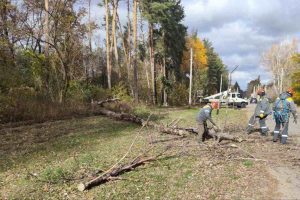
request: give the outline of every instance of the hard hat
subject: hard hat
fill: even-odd
[[[293,88],[291,86],[286,92],[293,96],[295,92]]]
[[[262,88],[257,90],[257,95],[263,96],[264,94],[265,96],[265,90]]]

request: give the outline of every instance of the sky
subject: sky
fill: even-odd
[[[300,39],[300,0],[181,0],[185,10],[185,16],[184,23],[188,28],[188,32],[196,31],[201,39],[208,38],[213,44],[216,51],[221,57],[224,63],[230,71],[238,65],[238,69],[232,75],[233,83],[237,80],[242,89],[246,89],[248,82],[256,78],[260,75],[263,83],[266,83],[272,79],[271,73],[267,72],[260,63],[262,53],[270,48],[273,44],[294,38]],[[97,19],[103,19],[104,14],[104,10],[95,5],[100,0],[92,0],[92,18]],[[125,24],[126,18],[126,10],[125,1],[120,1],[119,13],[122,24]],[[105,34],[102,30],[100,38],[104,39]]]
[[[182,0],[186,16],[184,22],[188,27],[190,31],[197,31],[200,38],[208,38],[212,43],[226,65],[230,71],[237,65],[240,67],[232,74],[233,81],[238,81],[242,89],[246,89],[247,84],[250,80],[254,79],[260,74],[263,83],[265,83],[272,79],[270,72],[268,74],[260,63],[262,53],[270,48],[272,44],[278,43],[284,40],[289,40],[293,38],[300,38],[300,0]]]

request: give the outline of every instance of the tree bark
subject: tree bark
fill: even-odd
[[[109,27],[109,9],[108,0],[105,0],[105,5],[106,21],[106,56],[107,72],[107,78],[108,88],[110,89],[112,88],[111,81],[111,71],[112,73],[111,59],[110,55],[111,51],[110,44]]]
[[[117,22],[117,14],[118,4],[118,0],[114,0],[113,3],[113,10],[112,27],[112,34],[113,44],[112,44],[114,52],[115,64],[118,65],[119,65],[119,58],[117,44],[116,28]],[[121,77],[120,68],[119,66],[118,68],[118,73],[119,77]]]
[[[134,93],[131,80],[131,28],[130,11],[130,0],[127,0],[127,18],[128,22],[127,26],[128,32],[127,38],[128,50],[127,57],[128,55],[127,64],[127,74],[128,84],[131,91],[131,94],[134,95]]]
[[[157,96],[156,79],[156,69],[155,64],[154,51],[153,34],[153,25],[150,21],[148,26],[149,30],[149,54],[151,70],[152,86],[152,101],[155,106],[157,103]]]
[[[134,0],[133,18],[133,29],[134,47],[134,60],[133,64],[134,80],[134,96],[135,102],[138,102],[138,80],[137,57],[137,11],[138,1],[136,0]]]
[[[166,59],[164,55],[163,62],[163,74],[165,81],[167,80],[167,76],[166,63]],[[163,104],[164,106],[168,106],[167,99],[166,85],[165,87],[164,85],[163,94]]]
[[[45,2],[45,30],[44,28],[45,34],[45,42],[46,40],[45,47],[45,56],[48,57],[49,55],[49,0],[45,0],[44,4]]]

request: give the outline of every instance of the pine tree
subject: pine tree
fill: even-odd
[[[208,65],[207,78],[208,80],[206,89],[205,93],[209,95],[217,93],[219,90],[221,77],[222,73],[224,76],[227,71],[221,59],[214,49],[211,42],[209,40],[205,39],[203,41],[206,49],[207,59],[207,67]],[[227,79],[223,79],[223,89],[225,84],[226,85]]]

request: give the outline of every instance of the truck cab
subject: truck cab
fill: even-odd
[[[242,98],[241,94],[237,92],[233,92],[229,93],[227,98],[225,100],[229,107],[230,106],[244,108],[248,105],[248,101]]]
[[[209,96],[203,99],[204,102],[220,102],[222,106],[226,105],[235,107],[244,108],[248,105],[248,100],[243,99],[240,93],[238,92],[231,92],[226,91],[213,95]]]

